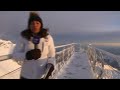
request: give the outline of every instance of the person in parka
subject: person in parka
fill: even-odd
[[[12,55],[13,59],[17,61],[21,61],[23,62],[22,65],[20,77],[20,79],[40,79],[44,74],[47,67],[47,66],[51,65],[53,67],[51,67],[47,77],[46,78],[47,80],[49,76],[50,76],[52,72],[55,68],[55,50],[54,41],[52,37],[48,32],[48,29],[43,28],[43,24],[42,20],[38,14],[34,12],[30,12],[30,14],[28,22],[28,27],[27,29],[22,31],[20,35],[20,37],[17,44],[16,45]]]

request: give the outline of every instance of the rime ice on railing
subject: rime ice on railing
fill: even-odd
[[[119,57],[116,55],[114,55],[110,53],[100,49],[94,47],[90,45],[89,44],[86,50],[86,51],[88,55],[89,60],[91,67],[92,70],[94,75],[94,78],[99,79],[119,79],[120,77],[120,70],[119,72],[120,68],[120,57]],[[114,65],[115,64],[117,65]]]
[[[75,44],[67,44],[69,45],[62,46],[60,46],[65,48],[59,52],[56,53],[56,61],[55,70],[54,70],[51,78],[55,78],[60,70],[65,66],[63,65],[66,65],[68,61],[69,59],[70,61],[70,59],[73,54],[75,50]],[[60,48],[59,46],[58,48]]]

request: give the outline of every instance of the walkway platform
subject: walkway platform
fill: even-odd
[[[93,79],[93,78],[92,74],[93,76],[91,69],[87,55],[85,52],[75,52],[73,56],[71,58],[70,62],[67,64],[69,65],[67,65],[63,68],[62,69],[61,71],[60,69],[59,75],[58,73],[57,79]]]

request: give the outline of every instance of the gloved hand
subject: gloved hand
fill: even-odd
[[[33,52],[32,56],[33,54],[33,59],[37,60],[38,59],[41,57],[41,50],[39,49],[34,49]]]
[[[50,68],[48,73],[46,77],[44,78],[47,79],[49,78],[49,75],[50,77],[54,69],[54,65],[50,63],[49,63],[45,66],[48,68]]]
[[[32,60],[33,58],[31,54],[32,50],[27,52],[25,57],[26,57],[27,60]]]
[[[29,60],[35,59],[36,60],[40,58],[41,56],[41,50],[39,49],[35,49],[28,51],[26,54],[26,59]]]

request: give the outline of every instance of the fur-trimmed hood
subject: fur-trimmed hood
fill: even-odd
[[[32,30],[27,29],[25,30],[24,30],[21,32],[21,36],[26,39],[29,40],[30,40],[30,39],[33,35],[34,34],[30,31]],[[41,31],[37,34],[40,38],[44,38],[48,36],[49,34],[47,29],[41,29]]]

